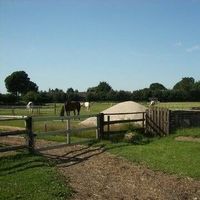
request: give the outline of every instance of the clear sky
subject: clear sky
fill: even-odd
[[[192,77],[196,80],[200,80],[200,0],[0,0],[0,93],[6,93],[4,79],[14,71],[25,70],[34,83],[39,86],[39,90],[45,90],[59,88],[65,91],[71,87],[80,91],[85,91],[90,87],[97,86],[100,81],[105,81],[111,85],[114,90],[127,90],[131,91],[148,87],[152,82],[157,82],[161,83],[168,88],[172,88],[176,82],[180,81],[184,77]]]

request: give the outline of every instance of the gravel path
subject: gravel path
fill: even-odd
[[[162,172],[155,172],[145,167],[133,164],[122,158],[117,157],[106,152],[101,147],[95,148],[76,145],[78,146],[74,146],[51,150],[43,152],[46,157],[55,160],[60,171],[65,177],[70,179],[70,183],[75,192],[72,199],[81,200],[106,200],[104,199],[129,200],[135,199],[142,200],[150,199],[167,200],[184,200],[188,199],[195,200],[200,200],[200,181],[196,181],[190,178],[179,178],[174,175],[169,175]]]
[[[103,147],[89,147],[78,145],[74,146],[67,146],[59,148],[46,150],[40,152],[49,159],[55,162],[58,169],[66,178],[70,180],[70,184],[74,191],[73,200],[152,200],[200,200],[200,180],[194,180],[191,178],[180,178],[174,175],[165,174],[165,173],[157,171],[153,171],[143,166],[137,165],[122,158],[120,158],[105,151]],[[22,139],[13,137],[12,139],[4,137],[4,142],[8,144],[18,144],[22,143]],[[43,146],[47,144],[47,141],[38,141],[38,145]]]

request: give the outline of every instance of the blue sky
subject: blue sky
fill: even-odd
[[[147,87],[154,82],[158,82],[170,88],[184,77],[193,77],[197,80],[200,80],[200,0],[82,0],[0,0],[0,93],[6,93],[4,79],[14,71],[23,70],[27,72],[32,81],[38,85],[40,90],[45,90],[59,88],[65,91],[71,87],[80,91],[85,91],[89,87],[97,86],[100,81],[105,81],[111,85],[115,90],[127,90],[131,91]]]

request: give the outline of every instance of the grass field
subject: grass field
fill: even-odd
[[[151,138],[145,136],[140,133],[136,132],[138,134],[137,141],[129,142],[120,139],[109,141],[102,141],[97,143],[93,143],[94,146],[99,145],[103,146],[107,151],[137,164],[146,166],[154,170],[157,170],[165,172],[169,174],[175,174],[181,177],[191,177],[200,180],[200,158],[199,154],[200,150],[200,143],[196,142],[176,141],[175,138],[179,136],[187,136],[200,137],[200,128],[191,128],[187,129],[179,129],[169,136],[160,138],[159,137]],[[19,152],[15,155],[12,155],[0,157],[0,200],[11,200],[15,199],[32,200],[38,199],[39,200],[56,200],[69,199],[72,193],[68,183],[59,175],[54,165],[41,156],[29,154],[26,152]],[[35,122],[33,128],[38,134],[37,138],[40,139],[51,140],[61,142],[66,141],[66,137],[65,133],[57,135],[46,136],[39,133],[44,130],[44,124],[47,123],[48,130],[64,129],[67,124],[60,121],[45,121],[45,117],[43,121]],[[111,106],[110,102],[106,104],[95,103],[89,112],[85,110],[82,110],[82,114],[92,114],[97,113]],[[18,121],[0,122],[1,125],[24,127],[24,120]],[[184,103],[184,108],[199,106],[199,104],[194,103]],[[83,134],[87,137],[94,138],[95,136],[95,131],[91,131]],[[173,107],[183,106],[183,104],[175,103],[171,104],[166,102],[165,107],[175,106]],[[72,137],[72,142],[83,141],[85,138]],[[45,115],[49,115],[53,112],[49,110]],[[80,121],[76,120],[75,119],[74,126]],[[85,145],[90,144],[85,141]]]
[[[173,139],[179,135],[200,136],[200,128],[192,128],[190,129],[186,129],[178,130],[174,133],[167,137],[159,138],[145,138],[145,142],[134,144],[123,142],[114,143],[110,142],[105,142],[106,148],[111,152],[120,156],[122,156],[132,161],[139,163],[143,163],[153,169],[158,170],[165,171],[169,173],[174,173],[179,175],[195,177],[200,177],[200,158],[199,154],[200,150],[200,144],[196,142],[183,142],[177,141]],[[60,142],[66,141],[66,137],[65,133],[57,135],[46,136],[39,133],[44,131],[44,124],[47,123],[48,131],[60,129],[64,129],[66,127],[66,123],[61,122],[49,121],[46,122],[44,117],[44,121],[41,121],[34,124],[34,129],[38,134],[37,138],[41,139],[52,140]],[[91,111],[89,112],[83,109],[81,114],[92,114],[97,113],[111,106],[111,103],[94,103],[91,108]],[[190,103],[162,103],[163,106],[170,107],[174,106],[174,108],[184,107],[185,108],[196,107],[200,106],[200,102],[193,103],[189,102]],[[72,137],[72,141],[82,141],[86,138],[94,139],[95,135],[95,131],[86,132],[82,134],[82,139],[76,136],[76,134]],[[22,121],[9,121],[6,125],[24,127],[24,122]],[[76,120],[73,122],[75,127],[78,122],[80,121]],[[0,124],[5,125],[5,121],[0,123]]]
[[[49,163],[46,159],[40,156],[30,154],[24,151],[25,152],[18,152],[17,154],[8,156],[0,157],[0,200],[12,200],[16,199],[31,200],[46,200],[44,199],[53,200],[60,200],[69,199],[72,192],[66,181],[61,176],[57,171],[53,164]]]
[[[156,106],[161,107],[167,108],[172,110],[179,109],[190,109],[194,107],[199,107],[200,109],[200,102],[162,102],[160,103]]]
[[[14,115],[21,115],[25,116],[28,115],[39,116],[37,115],[44,116],[59,116],[60,111],[63,104],[59,103],[56,103],[56,109],[54,103],[50,103],[52,104],[46,104],[45,106],[41,106],[40,109],[37,109],[37,106],[34,110],[33,108],[33,113],[29,113],[29,111],[23,106],[20,108],[13,106],[9,106],[8,108],[0,107],[0,115],[13,115],[14,112]],[[90,111],[87,111],[86,108],[81,107],[80,115],[96,114],[106,109],[115,104],[116,103],[108,102],[92,102],[91,105]]]
[[[101,145],[105,145],[105,148],[110,152],[117,155],[125,158],[133,162],[145,165],[152,169],[162,171],[173,174],[176,174],[180,176],[187,176],[195,178],[200,179],[200,158],[199,154],[200,150],[200,143],[196,142],[184,142],[176,141],[174,137],[181,136],[187,136],[200,137],[200,128],[191,128],[187,129],[181,129],[176,131],[168,137],[156,138],[144,138],[136,144],[127,143],[123,142],[114,143],[106,141],[101,143]]]

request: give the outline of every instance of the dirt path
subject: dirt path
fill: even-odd
[[[174,175],[166,174],[162,172],[156,172],[142,166],[136,165],[122,158],[112,155],[105,151],[103,147],[89,147],[78,145],[74,146],[67,146],[55,149],[41,151],[42,154],[55,162],[60,172],[68,179],[70,179],[70,184],[74,191],[73,200],[107,200],[105,199],[114,200],[157,200],[200,200],[200,181],[196,181],[190,178],[179,178]],[[13,138],[15,144],[20,144],[20,138]],[[44,145],[47,141],[39,141],[39,146]]]
[[[144,199],[177,200],[182,199],[200,200],[200,181],[195,181],[190,178],[178,178],[172,175],[168,175],[161,172],[155,172],[144,167],[133,164],[124,159],[115,156],[105,152],[103,148],[94,148],[82,146],[72,146],[54,150],[44,151],[44,155],[53,160],[56,161],[58,168],[65,177],[70,179],[70,183],[75,192],[72,199],[81,200],[102,200],[107,199],[126,200],[139,199],[146,200]]]

